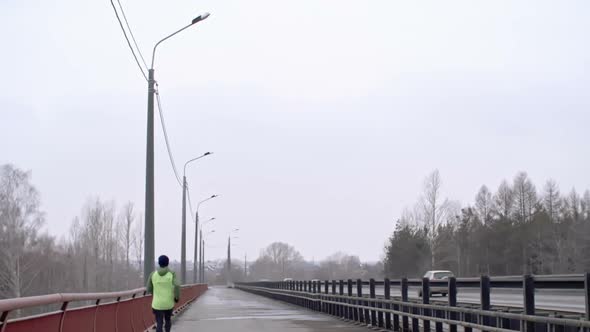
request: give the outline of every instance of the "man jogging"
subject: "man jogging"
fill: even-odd
[[[156,332],[163,332],[163,326],[165,320],[165,332],[171,332],[171,318],[174,305],[179,301],[180,295],[180,287],[176,279],[175,273],[168,268],[169,262],[169,258],[163,255],[158,258],[159,268],[150,275],[146,288],[147,288],[147,292],[153,294],[152,307],[156,320]]]

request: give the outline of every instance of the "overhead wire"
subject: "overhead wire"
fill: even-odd
[[[114,0],[110,0],[111,4],[124,36],[130,49],[135,60],[145,80],[148,81],[148,79],[143,67],[141,65],[137,57],[129,39],[127,35],[127,33],[120,18],[119,14],[113,1]],[[139,48],[138,51],[139,53]],[[147,70],[147,65],[146,68]]]
[[[161,106],[161,101],[159,87],[158,83],[156,83],[156,87],[155,91],[160,120],[165,140],[165,142],[169,158],[174,174],[178,183],[181,187],[183,186],[179,176],[175,162],[173,157],[165,123],[162,105]]]
[[[128,30],[130,34],[131,38],[140,57],[147,71],[148,67],[149,68],[147,64],[137,43],[132,30],[128,21],[123,7],[120,0],[117,0],[119,7],[121,10],[122,15],[125,22]]]
[[[156,82],[156,91],[155,91],[160,120],[165,140],[167,150],[170,162],[176,179],[180,186],[182,187],[182,183],[180,179],[176,165],[172,154],[171,147],[166,128],[159,90],[159,86]],[[126,25],[134,45],[142,61],[146,71],[148,70],[148,66],[135,38],[125,13],[125,11],[120,0],[117,0],[117,2]],[[112,6],[125,38],[135,60],[146,81],[148,80],[143,68],[140,63],[130,42],[113,0],[110,0]],[[187,185],[187,192],[191,214],[194,215],[192,204],[192,200],[190,197],[190,191]]]

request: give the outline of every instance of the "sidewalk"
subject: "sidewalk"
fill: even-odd
[[[316,313],[294,306],[244,292],[239,290],[222,287],[212,287],[174,321],[172,332],[192,332],[196,331],[219,332],[265,332],[284,331],[303,332],[320,331],[327,332],[334,331],[357,332],[366,332],[371,330],[346,323],[327,315]]]

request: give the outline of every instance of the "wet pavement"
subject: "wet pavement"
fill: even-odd
[[[192,332],[196,331],[219,332],[236,332],[294,331],[299,332],[324,331],[364,332],[371,331],[370,329],[350,324],[324,314],[315,313],[299,307],[282,302],[251,294],[235,289],[223,287],[212,287],[185,311],[173,321],[173,332]]]

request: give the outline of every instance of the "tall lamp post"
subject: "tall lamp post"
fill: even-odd
[[[197,249],[199,245],[200,247],[202,240],[202,231],[200,232],[201,234],[201,240],[197,240],[197,235],[199,230],[198,225],[198,219],[197,222],[197,226],[195,230],[195,247],[193,267],[193,283],[202,282],[200,272],[197,271],[201,269],[202,263],[202,257],[201,259],[202,251],[198,258],[197,257]],[[201,228],[210,222],[211,222],[217,219],[213,217],[206,221],[202,224]],[[198,263],[198,270],[197,268],[197,261]],[[214,232],[215,231],[211,231],[210,233]],[[201,251],[203,250],[201,246]],[[199,243],[196,242],[199,241]]]
[[[159,44],[180,32],[205,19],[209,16],[209,13],[205,13],[192,20],[190,24],[175,32],[156,43],[153,49],[151,67],[149,70],[148,89],[147,135],[146,152],[146,176],[145,199],[145,234],[144,240],[145,244],[144,249],[144,283],[146,283],[149,276],[153,270],[155,262],[154,245],[154,222],[155,218],[154,209],[154,116],[154,98],[155,90],[154,65],[156,49]]]
[[[187,165],[190,163],[212,154],[212,152],[207,152],[202,155],[198,157],[189,160],[184,164],[183,173],[183,182],[182,205],[182,215],[181,238],[181,284],[186,284],[186,195],[187,191],[186,170]]]
[[[226,278],[228,285],[231,285],[231,241],[232,237],[231,235],[236,232],[239,231],[239,228],[235,228],[237,229],[233,229],[228,236],[228,241],[227,256],[228,254],[227,261],[227,278]],[[233,237],[234,239],[238,237]]]
[[[198,238],[200,228],[199,227],[199,208],[203,203],[215,198],[219,197],[219,195],[212,195],[212,196],[199,202],[197,205],[195,220],[196,224],[195,229],[194,248],[193,271],[193,283],[197,283],[197,261],[200,260],[200,255],[197,259],[198,253],[198,248],[201,242]],[[214,220],[216,218],[209,219],[207,222]],[[199,281],[202,282],[202,281],[199,274]],[[201,268],[201,264],[199,264],[199,269]],[[202,235],[201,238],[202,240]]]
[[[201,235],[201,252],[200,250],[201,256],[200,260],[201,258],[200,277],[200,283],[205,283],[205,263],[204,259],[205,255],[205,240],[203,239],[202,230],[200,231]],[[212,230],[205,234],[207,235],[215,232],[215,230]]]

